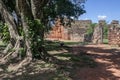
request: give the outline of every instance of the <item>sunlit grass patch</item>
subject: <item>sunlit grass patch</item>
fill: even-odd
[[[108,39],[103,39],[103,43],[105,44],[108,44]]]

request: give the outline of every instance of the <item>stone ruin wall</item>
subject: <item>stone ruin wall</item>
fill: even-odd
[[[69,29],[70,39],[70,40],[74,41],[78,41],[83,42],[85,41],[85,34],[87,30],[87,29],[90,25],[91,23],[92,25],[92,21],[90,20],[76,20],[75,22],[71,24],[71,28]]]
[[[105,27],[106,23],[106,21],[104,20],[99,20],[98,24],[94,25],[97,27],[94,27],[93,35],[92,36],[92,41],[91,39],[92,43],[97,44],[102,44],[103,42],[103,33],[104,35],[103,31],[104,33],[103,28]]]
[[[93,22],[90,20],[76,20],[73,24],[72,22],[71,27],[64,26],[60,24],[60,20],[57,20],[55,24],[56,25],[52,27],[52,29],[47,36],[47,38],[54,40],[66,40],[77,41],[84,42],[84,35],[88,26]]]
[[[59,19],[58,19],[55,24],[56,25],[52,27],[52,30],[48,33],[50,34],[47,34],[46,38],[48,38],[52,40],[69,40],[69,36],[68,31],[63,25],[62,26]]]
[[[108,44],[110,44],[110,45],[117,45],[120,46],[120,24],[119,24],[119,21],[115,20],[112,21],[110,24],[107,24],[107,27],[108,27]],[[99,44],[99,43],[102,44],[103,43],[103,35],[104,34],[102,28],[105,27],[104,25],[105,24],[105,21],[100,20],[99,23],[97,24],[98,26],[94,28],[98,28],[97,30],[96,33],[94,33],[95,35],[93,35],[93,38],[95,36],[100,38],[97,38],[97,40],[98,42],[95,41],[95,43]],[[93,43],[94,43],[94,40],[96,40],[96,39],[93,40]],[[101,28],[101,31],[100,28]],[[99,28],[98,27],[99,27]],[[95,31],[94,32],[95,32]]]
[[[91,20],[79,20],[74,22],[76,23],[72,23],[72,26],[70,27],[66,27],[60,24],[58,19],[58,23],[57,21],[55,25],[53,28],[47,36],[47,38],[49,38],[55,40],[66,40],[77,41],[84,42],[85,38],[85,35],[87,27],[89,27],[92,22]],[[118,21],[114,20],[110,23],[112,24],[109,24],[108,29],[108,43],[111,45],[120,45],[120,25]],[[101,22],[98,23],[103,23],[103,25],[105,21]]]
[[[118,21],[114,20],[113,20],[109,26],[108,40],[110,45],[116,45],[120,46],[120,25]]]

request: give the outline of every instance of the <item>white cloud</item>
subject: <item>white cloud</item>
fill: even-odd
[[[98,15],[98,19],[100,20],[104,20],[108,17],[105,15]]]
[[[85,20],[89,20],[89,18],[85,18]]]

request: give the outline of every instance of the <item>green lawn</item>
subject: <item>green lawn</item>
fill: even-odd
[[[108,44],[108,39],[103,39],[103,43],[105,44]]]

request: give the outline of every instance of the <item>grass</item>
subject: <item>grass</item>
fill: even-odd
[[[55,50],[59,52],[59,51],[64,49],[68,51],[69,52],[63,53],[52,54],[54,53],[51,54],[58,59],[64,61],[62,62],[66,61],[65,62],[67,61],[70,62],[74,64],[74,66],[78,66],[80,63],[80,65],[88,66],[91,67],[95,67],[96,65],[95,61],[92,59],[90,58],[92,57],[87,56],[84,52],[83,55],[75,55],[70,52],[69,49],[72,49],[70,47],[61,47],[60,44],[62,42],[58,41],[53,42],[51,41],[47,41],[46,43],[46,47],[47,51],[51,51]],[[77,42],[64,42],[64,44],[65,46],[74,45],[84,45],[89,43]],[[79,64],[75,64],[78,63],[79,63]]]
[[[1,40],[0,42],[0,46],[3,46],[4,44]]]
[[[2,51],[6,46],[1,40],[0,43],[0,51],[1,53],[1,49]]]
[[[26,75],[24,75],[21,77],[22,76],[14,77],[18,79],[19,77],[22,80],[24,79],[25,80],[31,79],[32,80],[39,80],[37,79],[44,80],[71,80],[73,79],[69,76],[74,76],[72,77],[76,76],[74,75],[76,72],[77,68],[86,67],[90,67],[94,68],[96,65],[96,63],[92,58],[85,54],[86,55],[75,55],[68,51],[69,52],[65,52],[54,54],[50,54],[52,55],[61,61],[59,63],[56,68],[56,65],[53,63],[49,63],[38,61],[36,62],[38,63],[33,62],[29,67],[27,65],[28,70],[27,68],[28,72],[27,73],[23,73],[26,74]],[[45,49],[46,47],[47,51],[51,51],[58,50],[55,52],[60,52],[60,50],[65,49],[67,50],[66,47],[61,47],[60,44],[62,42],[57,41],[53,42],[51,41],[47,41],[45,44]],[[76,45],[80,44],[80,45],[82,44],[83,45],[87,43],[75,42],[64,42],[64,44],[68,46],[69,45],[74,45],[78,44]],[[35,74],[33,75],[28,74],[31,73],[30,72]],[[39,78],[35,77],[38,75],[39,75]],[[1,43],[0,45],[4,45],[2,44],[4,43],[0,42]],[[39,73],[40,71],[41,73],[41,74]],[[27,75],[28,75],[29,76],[25,76]],[[43,74],[42,72],[43,70]],[[31,78],[35,78],[33,79]]]
[[[55,41],[47,41],[46,39],[45,43],[45,47],[47,51],[51,51],[54,50],[58,51],[63,49],[64,48],[65,48],[65,46],[78,45],[85,45],[89,43],[85,42],[69,42]],[[64,43],[64,47],[63,47],[59,45],[62,43]]]
[[[108,39],[103,39],[103,43],[105,44],[108,44]]]
[[[85,45],[89,43],[86,42],[64,42],[65,45]]]
[[[57,59],[62,60],[62,62],[72,63],[73,65],[73,67],[85,67],[85,66],[93,68],[97,66],[96,62],[89,56],[85,54],[81,55],[75,55],[71,53],[62,53],[58,54],[54,54],[53,57],[54,55]]]
[[[45,47],[47,51],[51,51],[56,50],[57,51],[62,49],[62,47],[60,47],[60,42],[51,42],[47,41],[45,44]]]
[[[69,78],[71,77],[69,77],[71,74],[73,76],[78,68],[88,67],[93,68],[94,68],[98,65],[96,63],[92,58],[87,55],[80,55],[82,56],[78,55],[74,55],[70,53],[62,53],[58,54],[54,54],[53,56],[57,56],[55,57],[62,61],[62,63],[61,61],[59,65],[61,66],[61,67],[57,69],[57,71],[54,76],[53,76],[51,80],[69,80],[73,80]],[[69,60],[63,59],[63,57],[65,58],[69,58],[67,59]],[[58,58],[58,57],[62,57],[62,58]],[[68,72],[68,75],[67,74]]]
[[[77,45],[83,43],[81,42],[64,42],[65,45]]]

